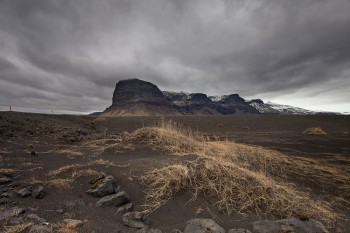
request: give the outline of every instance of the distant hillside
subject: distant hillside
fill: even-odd
[[[149,82],[137,79],[121,80],[116,85],[113,95],[112,101],[112,105],[99,115],[106,116],[128,116],[165,115],[222,115],[245,114],[295,114],[299,115],[316,114],[321,113],[291,106],[275,104],[270,102],[266,103],[259,99],[249,100],[245,100],[237,94],[224,95],[220,96],[208,96],[203,93],[194,93],[176,92],[162,91],[155,85]],[[333,113],[324,113],[328,115]]]

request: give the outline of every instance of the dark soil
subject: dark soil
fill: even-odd
[[[118,184],[129,196],[136,210],[141,210],[144,203],[144,192],[146,188],[141,181],[144,173],[175,163],[185,163],[189,160],[194,160],[196,156],[185,156],[181,157],[142,148],[118,153],[111,151],[98,153],[86,143],[93,139],[116,138],[125,132],[131,132],[141,127],[156,125],[162,117],[124,117],[98,118],[83,116],[53,115],[7,112],[0,112],[0,169],[11,169],[9,175],[13,178],[14,184],[8,192],[14,193],[13,197],[8,198],[8,203],[0,205],[0,212],[15,206],[37,208],[39,210],[27,209],[28,213],[34,212],[52,224],[60,224],[64,218],[73,218],[87,221],[83,232],[134,232],[136,231],[123,225],[120,213],[116,213],[116,207],[95,208],[97,199],[85,193],[90,187],[89,182],[94,176],[81,176],[74,181],[69,189],[58,189],[47,184],[52,180],[59,178],[63,179],[71,177],[73,173],[87,168],[114,176]],[[337,116],[319,115],[313,116],[259,115],[239,115],[235,116],[175,116],[166,118],[188,127],[216,140],[233,140],[240,143],[256,145],[280,151],[290,156],[316,159],[324,163],[350,170],[350,116]],[[211,204],[211,200],[201,197],[197,200],[191,202],[192,194],[188,191],[182,190],[169,202],[148,216],[150,226],[168,232],[176,228],[183,230],[187,221],[193,218],[211,218],[227,230],[231,228],[244,228],[252,230],[251,222],[260,219],[252,213],[248,212],[246,217],[236,214],[229,216],[216,210]],[[311,195],[328,201],[335,200],[332,204],[336,211],[343,215],[343,220],[330,232],[346,232],[350,214],[350,185],[338,183],[330,177],[320,177],[322,181],[329,179],[321,185],[312,175],[310,179],[290,171],[288,180],[297,184],[300,189],[309,191]],[[21,187],[34,188],[41,184],[46,185],[46,196],[42,199],[22,198],[15,194]],[[328,134],[323,136],[310,136],[302,133],[306,128],[320,126]],[[64,149],[74,149],[83,153],[82,157],[71,158],[55,152]],[[86,165],[82,168],[73,168],[56,176],[48,175],[52,171],[71,164]],[[87,164],[100,159],[111,162],[107,165],[95,165],[87,166]],[[6,221],[0,223],[0,232],[5,230]],[[338,204],[334,197],[341,197],[345,200]],[[36,156],[29,154],[32,150],[36,151]],[[64,209],[64,213],[58,213],[57,209]],[[5,185],[0,185],[0,193]],[[35,149],[29,149],[30,143]],[[348,194],[343,192],[349,190]]]

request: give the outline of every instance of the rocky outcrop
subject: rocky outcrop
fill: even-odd
[[[150,115],[221,115],[244,114],[284,114],[286,111],[280,111],[274,107],[268,104],[266,104],[260,99],[255,99],[248,101],[236,94],[225,95],[221,96],[208,96],[203,93],[193,93],[161,91],[157,86],[149,82],[137,79],[121,80],[116,85],[113,95],[112,101],[112,105],[99,115],[106,116],[133,116],[137,115],[141,116]]]
[[[149,82],[144,81],[137,79],[131,79],[129,80],[122,80],[117,83],[114,91],[113,96],[112,106],[117,106],[130,103],[143,103],[155,105],[165,105],[169,104],[166,98],[162,92],[161,92],[157,86]]]

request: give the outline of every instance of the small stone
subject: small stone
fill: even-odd
[[[29,189],[25,188],[21,189],[18,193],[19,196],[23,198],[24,198],[30,195],[31,193]]]
[[[174,229],[170,232],[173,233],[181,233],[183,232],[178,229]]]
[[[40,186],[32,192],[32,197],[34,197],[36,199],[40,199],[44,198],[45,194],[44,187],[42,186]]]
[[[107,195],[114,194],[115,190],[115,181],[113,176],[107,176],[96,188],[92,188],[85,192],[93,196],[98,197],[103,197]]]
[[[33,156],[37,156],[36,152],[35,151],[31,151],[31,155]]]
[[[12,179],[8,177],[7,177],[3,176],[5,177],[0,177],[0,185],[8,183],[12,181]]]
[[[126,204],[121,206],[117,209],[117,213],[123,213],[130,212],[133,208],[133,203],[128,203]]]
[[[64,213],[64,209],[59,209],[58,208],[57,213],[62,214]]]
[[[71,226],[77,228],[82,227],[84,223],[83,221],[74,219],[64,219],[63,222],[69,226]]]
[[[13,225],[18,225],[22,223],[23,223],[23,218],[19,217],[15,217],[17,218],[11,218],[10,220],[10,224]]]
[[[148,226],[144,223],[145,221],[145,217],[144,213],[138,212],[129,212],[125,214],[124,214],[122,218],[124,225],[134,228],[136,228],[140,229],[146,227]]]
[[[46,226],[40,225],[35,225],[31,227],[29,231],[29,233],[50,233],[52,232],[50,228]]]
[[[158,229],[154,229],[146,227],[145,227],[143,228],[142,228],[136,231],[136,233],[162,233],[162,231]]]
[[[200,233],[204,232],[217,233],[225,233],[225,230],[211,219],[191,219],[187,224],[184,233]]]
[[[18,216],[21,214],[22,214],[26,211],[24,210],[26,209],[18,207],[14,207],[4,212],[0,212],[0,221],[4,219],[6,219]]]
[[[228,233],[251,233],[251,231],[244,229],[232,229],[228,230]]]
[[[99,200],[96,204],[97,207],[106,206],[114,206],[118,207],[128,203],[130,202],[128,197],[126,193],[123,191],[121,192],[119,192],[119,193],[107,196],[104,197]]]
[[[46,220],[40,217],[36,214],[31,214],[27,215],[27,218],[35,220],[39,223],[43,223],[47,221]]]

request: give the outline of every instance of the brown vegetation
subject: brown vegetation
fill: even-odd
[[[303,134],[312,135],[324,135],[328,134],[319,127],[312,127],[310,128],[309,128],[304,131],[303,130]]]

